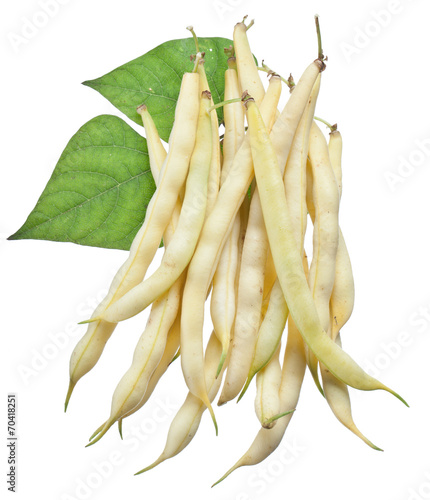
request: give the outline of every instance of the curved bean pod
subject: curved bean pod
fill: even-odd
[[[306,230],[307,215],[306,200],[306,165],[308,153],[309,137],[317,99],[320,87],[320,75],[318,75],[315,82],[305,110],[297,128],[288,158],[283,179],[285,188],[285,194],[288,208],[291,214],[291,221],[296,242],[301,254],[304,254],[304,238]],[[252,361],[247,376],[247,380],[240,397],[242,397],[254,375],[268,363],[280,343],[287,319],[289,311],[278,279],[276,279],[271,292],[267,313],[259,329]]]
[[[330,302],[332,318],[332,337],[335,341],[340,330],[346,323],[349,319],[353,311],[355,291],[354,290],[354,281],[351,263],[349,255],[341,229],[339,227],[339,244],[336,259],[336,271],[334,284]],[[330,159],[338,185],[340,199],[342,195],[342,170],[341,165],[342,143],[342,138],[340,132],[336,130],[330,133],[329,146],[328,144]]]
[[[111,414],[96,438],[91,441],[89,445],[96,443],[116,421],[120,420],[137,406],[144,396],[150,377],[160,361],[165,348],[168,332],[178,312],[181,294],[186,274],[185,269],[187,262],[181,271],[182,275],[174,281],[169,290],[154,303],[145,330],[140,338],[135,350],[132,364],[117,386],[112,399]],[[188,214],[190,208],[201,191],[205,192],[210,162],[211,148],[206,147],[207,143],[211,141],[211,124],[210,117],[207,111],[210,105],[209,92],[203,92],[201,97],[196,144],[191,160],[183,206],[175,232],[166,246],[163,263],[167,254],[173,250],[173,257],[178,251],[177,241],[181,242],[188,227],[180,224]],[[136,289],[132,290],[118,301],[125,310],[129,296]],[[203,224],[204,210],[193,209]],[[192,227],[192,231],[197,230],[197,239],[200,228],[196,229]]]
[[[328,337],[322,326],[302,268],[300,253],[295,243],[285,197],[283,182],[274,148],[255,101],[247,100],[247,113],[253,162],[266,226],[271,250],[280,283],[292,317],[306,343],[322,363],[338,378],[346,384],[361,390],[371,390],[382,389],[390,392],[406,404],[406,403],[397,393],[366,373],[353,359]]]
[[[181,361],[184,377],[189,390],[206,404],[213,416],[213,411],[208,397],[203,374],[203,355],[202,336],[204,316],[204,302],[223,247],[229,235],[237,213],[244,199],[253,177],[252,161],[249,141],[246,136],[236,155],[226,180],[222,185],[214,208],[204,224],[196,250],[189,266],[186,284],[184,288],[181,323]],[[273,78],[262,104],[262,111],[264,119],[269,125],[273,122],[280,91],[280,82]]]
[[[139,474],[148,471],[166,460],[173,457],[182,451],[191,441],[194,437],[198,429],[203,414],[207,407],[200,399],[189,393],[185,401],[175,416],[170,426],[164,450],[157,460],[147,467],[136,473]],[[208,388],[208,397],[210,401],[213,401],[219,389],[221,382],[221,377],[217,377],[216,374],[222,350],[222,346],[213,332],[206,347],[204,371],[206,384]]]
[[[232,341],[230,359],[225,380],[220,398],[219,404],[224,404],[237,396],[245,383],[251,363],[258,331],[261,321],[261,311],[263,299],[263,291],[268,245],[267,237],[258,196],[258,189],[255,189],[251,201],[248,223],[242,253],[238,290],[238,303],[234,326],[234,335]]]
[[[221,153],[219,135],[219,127],[217,113],[212,111],[210,114],[212,138],[211,141],[211,157],[208,180],[207,197],[205,216],[205,220],[212,210],[219,192],[221,171]],[[204,67],[203,61],[198,66],[197,71],[200,76],[200,91],[202,92],[209,89],[209,85]],[[214,103],[211,95],[211,105],[215,104]]]
[[[134,413],[144,406],[153,392],[160,379],[174,358],[178,350],[180,342],[180,306],[176,318],[168,333],[166,345],[161,359],[150,378],[144,395],[138,404],[121,418],[121,421]]]
[[[270,135],[277,158],[281,174],[283,175],[295,133],[322,66],[319,61],[314,61],[305,70],[283,110],[276,120]],[[249,318],[253,318],[251,325],[255,327],[257,314],[255,310],[251,316],[244,314],[242,317],[244,321],[240,322],[241,317],[237,318],[236,322],[239,328],[236,335],[236,324],[233,340],[237,345],[236,350],[233,345],[230,365],[218,405],[223,404],[237,395],[246,381],[251,365],[259,323],[256,328],[247,328]],[[258,255],[264,254],[265,247],[267,255],[268,244],[266,234],[259,231],[261,245]],[[259,219],[263,220],[258,196],[254,206],[256,213],[255,222]],[[257,292],[262,288],[255,285],[249,289]],[[242,305],[238,305],[238,311],[244,310]],[[248,299],[244,301],[244,305],[248,305]],[[245,284],[242,289],[247,291]],[[261,223],[256,225],[261,229]],[[255,274],[261,277],[261,273]],[[249,275],[244,273],[245,278]]]
[[[328,333],[335,342],[341,347],[340,330],[348,320],[352,312],[354,300],[354,285],[351,265],[345,242],[342,233],[339,227],[339,243],[336,256],[334,284],[330,300],[330,315],[331,327]],[[323,388],[327,402],[337,419],[348,429],[355,434],[369,446],[376,450],[381,451],[381,449],[372,443],[357,427],[352,416],[351,403],[347,386],[331,374],[324,365],[320,365]],[[329,157],[337,183],[340,198],[342,187],[341,155],[342,143],[340,132],[331,132],[328,147]]]
[[[189,171],[186,182],[185,193],[180,215],[175,233],[166,249],[159,267],[151,276],[137,285],[108,307],[102,315],[102,319],[114,323],[127,319],[139,313],[169,289],[182,273],[190,261],[195,249],[204,221],[207,203],[208,183],[209,170],[211,165],[212,142],[211,117],[207,111],[210,105],[210,94],[207,90],[202,93],[196,141],[194,150],[191,157]]]
[[[256,379],[257,390],[255,400],[255,410],[258,418],[263,428],[271,429],[277,422],[280,412],[280,406],[279,391],[282,372],[279,360],[280,344],[277,350],[263,369],[258,372]]]
[[[308,281],[322,327],[327,333],[331,327],[329,303],[333,288],[335,276],[335,267],[339,233],[338,215],[339,207],[339,193],[336,179],[330,161],[328,147],[324,136],[314,120],[309,141],[309,155],[312,179],[312,197],[314,209],[313,254]],[[313,378],[321,393],[324,393],[318,378],[318,361],[315,355],[308,352],[308,365]]]
[[[185,272],[164,296],[154,302],[146,327],[137,344],[135,349],[131,366],[123,376],[115,389],[112,399],[110,416],[97,436],[87,446],[93,445],[103,437],[113,424],[128,415],[138,405],[144,396],[150,379],[161,359],[165,349],[168,333],[178,313],[180,298],[185,278]]]
[[[210,308],[212,321],[215,333],[222,345],[223,349],[218,370],[220,370],[225,361],[230,344],[230,338],[236,311],[236,299],[235,284],[239,253],[239,239],[241,227],[240,214],[238,213],[235,218],[231,232],[223,248],[213,279],[213,284]],[[225,130],[223,144],[223,160],[221,176],[221,184],[226,180],[236,154],[244,138],[244,109],[241,101],[224,107],[224,116]],[[230,68],[225,71],[225,100],[239,98],[240,94],[237,73],[236,69]],[[233,58],[229,58],[229,65],[233,64]]]
[[[253,96],[258,104],[262,102],[265,92],[253,55],[251,51],[247,35],[247,30],[248,28],[243,21],[235,25],[233,35],[234,48],[237,61],[237,68],[241,90],[242,92],[246,91]]]
[[[306,368],[306,364],[303,340],[299,332],[292,321],[290,316],[288,323],[288,335],[283,362],[281,383],[279,391],[280,405],[280,411],[288,414],[280,419],[274,428],[270,429],[261,428],[250,447],[244,454],[213,486],[222,481],[236,469],[243,466],[255,465],[261,462],[269,456],[280,444],[293,414],[292,410],[296,408],[298,401]]]
[[[339,194],[340,199],[342,195],[342,170],[341,166],[342,144],[342,136],[338,130],[333,130],[330,134],[328,146],[330,159],[335,176],[338,184]]]
[[[175,121],[169,141],[170,151],[163,161],[163,166],[159,175],[155,178],[158,182],[157,189],[148,206],[145,220],[132,243],[128,258],[116,274],[111,284],[107,295],[97,307],[92,316],[94,320],[112,303],[123,295],[143,279],[150,261],[155,253],[177,202],[179,192],[187,174],[189,158],[194,145],[198,115],[199,103],[198,91],[199,85],[199,75],[192,73],[184,73],[175,114]],[[71,356],[70,363],[70,380],[65,405],[65,411],[77,381],[94,367],[101,355],[105,345],[114,331],[116,324],[97,319],[89,325],[86,333],[76,346]],[[154,157],[162,158],[163,152],[157,144],[153,149]],[[152,245],[148,245],[148,238],[152,240]],[[154,142],[158,143],[159,139],[154,138]],[[164,206],[160,207],[160,198]]]

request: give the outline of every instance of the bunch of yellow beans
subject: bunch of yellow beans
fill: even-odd
[[[260,463],[278,446],[296,407],[307,365],[316,385],[339,421],[369,445],[378,450],[357,428],[352,418],[348,386],[362,390],[386,389],[404,402],[395,392],[364,372],[342,348],[339,333],[353,311],[354,285],[350,259],[338,221],[342,184],[341,161],[342,137],[332,125],[328,143],[316,121],[314,114],[325,64],[319,36],[318,58],[309,64],[296,84],[289,78],[290,96],[283,110],[277,110],[283,82],[279,74],[257,67],[250,48],[245,20],[235,26],[225,78],[224,135],[220,141],[218,121],[204,69],[204,55],[197,48],[193,72],[184,73],[167,151],[160,139],[149,110],[144,104],[136,110],[142,117],[156,190],[147,208],[145,219],[133,242],[128,257],[115,276],[108,293],[91,316],[86,333],[75,348],[70,361],[70,384],[65,407],[78,380],[94,367],[117,324],[152,306],[146,327],[138,342],[132,364],[115,389],[109,419],[94,432],[89,444],[97,442],[116,421],[122,430],[123,419],[143,407],[173,359],[179,356],[189,394],[171,424],[164,450],[156,461],[141,471],[145,471],[182,451],[196,434],[203,412],[208,408],[217,429],[212,403],[219,392],[218,406],[243,396],[254,376],[256,380],[255,410],[262,427],[248,451],[221,479],[240,466]],[[204,308],[209,299],[213,331],[206,346],[203,341]],[[163,239],[164,253],[159,267],[149,277],[145,275]],[[304,243],[309,218],[312,223],[312,259],[309,266]],[[269,72],[270,80],[266,90],[260,78],[260,68]],[[287,338],[281,364],[281,339]]]

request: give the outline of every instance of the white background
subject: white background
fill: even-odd
[[[424,0],[331,1],[285,2],[246,0],[159,1],[51,0],[58,7],[44,23],[40,0],[1,3],[2,92],[1,127],[2,150],[1,212],[1,383],[0,428],[1,494],[8,494],[6,482],[6,392],[18,393],[18,498],[72,499],[161,498],[177,497],[240,500],[276,497],[296,499],[403,500],[430,498],[429,369],[430,245],[428,217],[430,210],[430,141],[428,85],[430,4]],[[232,36],[233,25],[246,13],[257,21],[248,34],[253,52],[282,75],[299,75],[316,54],[313,14],[320,13],[324,49],[329,58],[316,113],[337,124],[344,137],[344,187],[341,210],[341,224],[351,256],[356,282],[356,303],[353,316],[342,332],[344,348],[367,370],[403,395],[410,409],[387,393],[351,391],[354,415],[359,428],[385,452],[371,450],[336,421],[307,374],[296,414],[279,449],[261,465],[240,469],[213,490],[209,486],[246,451],[258,429],[251,392],[237,406],[234,402],[216,410],[221,433],[217,439],[207,413],[193,442],[180,455],[138,478],[132,474],[154,460],[163,448],[169,423],[187,393],[178,361],[169,370],[149,404],[124,423],[125,438],[122,442],[114,428],[95,446],[85,449],[88,437],[108,415],[111,394],[131,360],[133,349],[146,321],[143,314],[118,327],[96,368],[78,383],[66,415],[62,409],[68,382],[68,361],[74,345],[86,329],[75,324],[87,317],[125,257],[125,252],[43,241],[5,241],[26,221],[69,138],[89,119],[104,112],[122,116],[106,99],[79,83],[102,75],[167,40],[187,36],[186,25],[193,24],[199,36]],[[35,28],[34,36],[18,46],[11,39],[39,19],[46,25]],[[387,181],[387,171],[400,176],[393,188]]]

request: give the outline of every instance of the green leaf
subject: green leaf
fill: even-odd
[[[155,184],[150,171],[146,140],[121,119],[110,115],[101,115],[91,120],[81,127],[68,143],[59,160],[51,177],[37,203],[24,225],[8,239],[37,239],[68,242],[91,246],[129,250],[133,239],[144,219],[148,203],[155,189]]]
[[[193,38],[185,38],[166,42],[153,49],[144,55],[133,60],[94,80],[82,83],[98,91],[129,118],[141,125],[141,119],[135,110],[139,105],[145,103],[150,111],[162,139],[167,142],[173,125],[175,108],[179,92],[182,77],[184,73],[193,69],[193,64],[190,60],[190,55],[196,53]],[[224,73],[227,68],[227,59],[223,49],[234,43],[228,39],[215,37],[213,38],[199,38],[199,45],[200,51],[205,52],[205,69],[214,103],[221,102],[224,98]],[[218,118],[222,121],[222,108],[218,108]]]

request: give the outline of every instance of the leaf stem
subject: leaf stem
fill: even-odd
[[[287,85],[290,90],[290,92],[292,91],[295,85],[295,83],[291,74],[290,73],[290,78],[286,79],[273,70],[264,63],[264,60],[262,60],[262,65],[257,67],[258,70],[265,72],[270,76],[273,75],[280,77],[283,82]]]
[[[203,55],[201,52],[197,52],[196,56],[195,57],[194,67],[192,73],[197,73],[198,67],[201,61],[202,63],[203,61]]]
[[[195,44],[197,54],[199,51],[200,53],[198,39],[194,30],[193,26],[188,26],[186,29],[190,31],[193,37]]]
[[[236,98],[220,102],[208,108],[207,112],[209,113],[213,110],[228,104],[240,102],[242,101],[242,97],[240,98]]]
[[[322,43],[320,27],[319,20],[319,16],[317,13],[315,16],[315,22],[317,34],[318,44],[318,58],[321,62],[322,61],[324,60],[324,56],[322,47]]]
[[[245,21],[248,17],[248,15],[245,15],[240,23],[236,23],[239,24],[243,24],[245,26],[246,30],[246,31],[253,26],[255,21],[253,20],[251,20],[248,26],[246,26]]]
[[[335,132],[337,129],[337,123],[336,123],[332,125],[327,121],[319,117],[315,116],[314,115],[314,119],[319,121],[326,125],[329,128],[331,132]]]
[[[247,31],[253,26],[255,21],[254,22],[254,18],[247,27],[246,25],[246,31]]]
[[[231,45],[227,48],[224,48],[224,53],[230,58],[235,57],[235,52],[234,47],[235,46]]]

